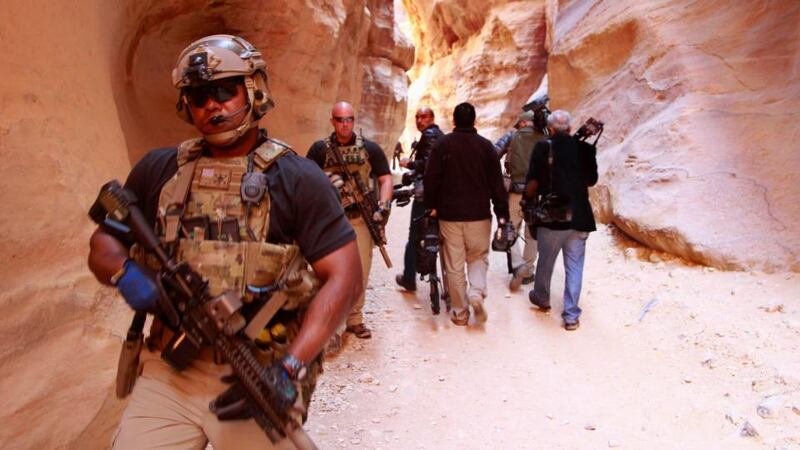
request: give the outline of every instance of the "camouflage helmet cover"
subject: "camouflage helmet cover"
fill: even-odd
[[[254,46],[244,39],[237,36],[220,34],[205,37],[195,41],[182,51],[172,72],[172,80],[174,87],[179,88],[203,84],[216,80],[231,77],[252,75],[258,72],[262,72],[266,78],[266,66],[261,54]]]

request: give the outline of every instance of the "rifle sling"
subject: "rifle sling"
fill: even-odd
[[[196,166],[200,158],[196,158],[183,165],[180,169],[175,187],[167,204],[168,206],[165,217],[165,234],[164,238],[165,242],[173,242],[178,238],[180,229],[180,220],[183,213],[185,204],[190,188]]]

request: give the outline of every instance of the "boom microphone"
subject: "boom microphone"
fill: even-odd
[[[211,125],[218,125],[228,120],[232,117],[240,113],[251,106],[249,104],[245,104],[245,105],[238,109],[230,113],[213,116],[210,120]]]

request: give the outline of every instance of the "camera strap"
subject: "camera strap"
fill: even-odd
[[[553,147],[551,139],[547,139],[548,147],[548,159],[549,181],[549,192],[547,193],[553,194],[553,176],[554,154]]]

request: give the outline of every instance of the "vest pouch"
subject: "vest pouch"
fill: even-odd
[[[233,217],[230,217],[210,223],[210,239],[213,240],[235,242],[240,242],[241,240],[239,222],[237,218]]]
[[[186,262],[205,277],[209,283],[209,296],[215,297],[227,291],[232,290],[242,295],[244,291],[244,279],[246,255],[246,243],[204,240],[195,240],[181,239],[179,242],[177,260]]]
[[[292,245],[281,245],[262,242],[247,242],[242,245],[246,245],[245,280],[245,284],[257,287],[263,287],[271,285],[275,283],[284,271],[290,260],[298,253],[299,247]]]
[[[201,240],[207,239],[210,234],[210,221],[208,216],[202,215],[204,216],[198,216],[181,219],[181,236],[188,239]]]

